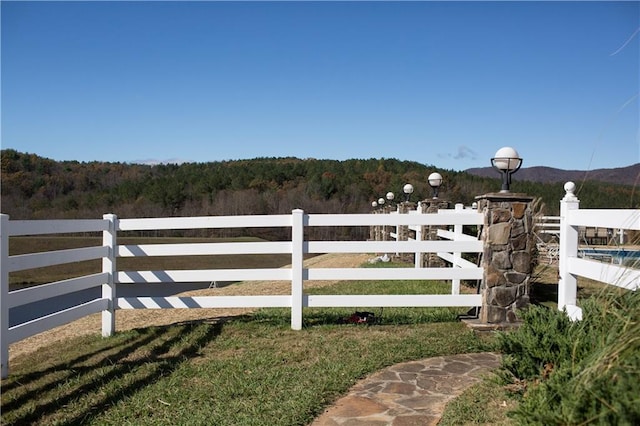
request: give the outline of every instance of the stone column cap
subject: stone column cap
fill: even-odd
[[[490,193],[482,195],[479,195],[474,198],[477,200],[481,200],[485,199],[490,200],[513,201],[517,201],[530,202],[534,200],[534,197],[528,195],[524,193],[514,193],[510,192],[506,193],[502,193],[498,192],[499,193]]]

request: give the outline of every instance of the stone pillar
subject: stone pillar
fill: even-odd
[[[369,229],[369,238],[371,241],[375,241],[377,240],[376,231],[376,225],[371,225]],[[375,210],[371,213],[374,214],[376,213]]]
[[[381,241],[387,241],[391,240],[391,236],[390,235],[392,228],[391,226],[387,225],[381,225]],[[386,205],[381,209],[380,213],[383,214],[388,215],[392,213],[393,207],[390,205]]]
[[[481,286],[482,306],[480,313],[480,322],[494,324],[518,322],[516,310],[529,304],[529,286],[533,268],[535,244],[533,229],[533,216],[531,207],[533,199],[525,194],[505,193],[494,193],[476,197],[479,211],[484,213],[484,224],[482,232],[482,239],[484,247],[482,255],[483,278]]]
[[[420,203],[421,209],[421,213],[426,214],[437,214],[439,209],[449,209],[450,202],[437,199],[428,199],[423,201]],[[445,267],[445,262],[435,253],[428,253],[423,254],[422,267],[432,267],[436,268]],[[433,241],[438,240],[437,233],[438,229],[446,229],[446,226],[431,225],[429,226],[422,226],[421,231],[423,240]]]
[[[377,241],[381,241],[382,239],[382,225],[377,224],[372,226],[370,230],[372,240]],[[381,214],[381,210],[380,209],[377,209],[373,210],[372,214]]]
[[[405,225],[398,225],[397,228],[397,241],[408,241],[410,232],[409,226]],[[405,201],[398,204],[398,214],[409,214],[410,211],[415,209],[415,204],[409,201]],[[413,253],[399,253],[399,260],[405,262],[413,262]]]

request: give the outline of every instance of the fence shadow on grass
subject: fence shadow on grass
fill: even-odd
[[[104,340],[102,345],[94,350],[83,353],[74,358],[61,358],[60,362],[43,369],[23,374],[18,374],[19,379],[3,384],[2,389],[4,393],[11,391],[15,388],[27,385],[41,381],[49,375],[74,368],[74,366],[83,364],[93,358],[103,355],[105,359],[111,357],[122,358],[160,337],[162,330],[157,329],[153,330],[149,330],[139,335],[131,337],[125,340],[120,340],[116,338]],[[20,405],[22,400],[27,400],[34,395],[23,394],[19,400],[12,400],[12,404],[7,404],[2,406],[3,411],[11,409],[15,405]],[[56,386],[58,383],[53,383],[50,387],[40,385],[33,393],[47,391]],[[116,352],[112,355],[108,355],[112,351]]]
[[[159,327],[150,327],[134,330],[139,334],[116,345],[110,345],[66,360],[42,370],[18,374],[3,385],[2,424],[11,425],[35,424],[48,418],[56,418],[52,423],[76,424],[86,424],[107,408],[114,405],[175,371],[182,364],[197,356],[200,349],[220,335],[223,326],[221,322],[209,323],[199,321]],[[57,414],[63,407],[68,414]],[[86,403],[77,402],[82,398],[87,399]],[[81,407],[76,409],[70,406]]]

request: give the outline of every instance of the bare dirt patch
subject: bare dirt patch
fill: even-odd
[[[116,315],[116,330],[121,331],[150,326],[167,325],[186,321],[207,320],[215,321],[232,316],[243,315],[254,310],[249,308],[234,308],[232,309],[173,309],[117,310]],[[9,352],[10,361],[14,361],[19,357],[55,342],[72,338],[77,336],[101,333],[101,314],[94,314],[30,337],[10,345]],[[239,283],[220,288],[213,288],[181,293],[180,296],[248,295],[263,295],[270,294],[275,295],[290,294],[291,286],[290,281],[253,281]],[[305,266],[309,268],[351,268],[360,266],[373,256],[365,254],[327,254],[314,257],[305,261]],[[308,288],[312,288],[330,285],[336,281],[311,281],[304,284]]]

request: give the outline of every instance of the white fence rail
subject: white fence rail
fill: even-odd
[[[436,214],[306,214],[301,210],[294,210],[291,215],[119,219],[114,215],[106,215],[100,220],[11,221],[7,215],[0,215],[0,333],[2,378],[8,374],[8,344],[91,314],[102,312],[102,334],[109,335],[115,331],[115,309],[128,309],[279,307],[291,309],[291,328],[298,330],[302,328],[302,311],[304,307],[424,307],[449,306],[476,307],[482,304],[480,294],[459,294],[459,280],[482,280],[484,270],[462,258],[462,253],[481,253],[484,244],[474,236],[465,235],[462,231],[464,225],[481,226],[484,220],[483,213],[457,206],[456,210],[441,210]],[[572,186],[566,184],[567,194],[561,202],[559,264],[559,309],[566,309],[571,318],[581,318],[581,311],[576,302],[576,276],[582,276],[632,290],[640,286],[640,270],[578,258],[579,227],[601,227],[640,231],[640,210],[580,210]],[[118,245],[117,233],[128,231],[195,229],[204,228],[245,228],[250,227],[291,229],[291,239],[287,241],[265,242]],[[260,254],[291,254],[291,265],[287,268],[118,271],[116,259],[127,257],[209,255],[247,255]],[[142,290],[160,283],[173,283],[265,280],[291,281],[291,292],[286,295],[175,297],[117,297],[117,285],[133,285]],[[452,282],[451,294],[437,295],[308,295],[304,293],[304,282],[313,280],[448,280]],[[414,254],[435,253],[453,265],[449,268],[306,268],[303,263],[304,255],[323,253],[410,253]],[[305,239],[305,230],[311,227],[355,227],[406,227],[419,233],[424,226],[445,227],[436,231],[440,241],[421,241],[422,236],[404,241],[312,241]],[[9,292],[9,274],[13,272],[92,259],[102,259],[102,272]],[[101,246],[9,256],[9,237],[73,233],[102,232]],[[9,327],[9,309],[95,287],[101,288],[100,298]]]
[[[482,252],[482,243],[477,236],[464,234],[463,229],[463,225],[480,225],[484,222],[475,223],[473,218],[482,219],[483,215],[478,213],[476,209],[472,208],[467,209],[461,204],[456,204],[454,210],[439,209],[437,214],[457,214],[456,218],[462,218],[466,217],[471,219],[459,221],[450,224],[450,229],[437,229],[437,237],[443,240],[430,240],[435,249],[438,243],[442,244],[442,250],[434,250],[438,257],[450,263],[453,268],[476,268],[476,265],[462,258],[462,252],[472,252],[464,249],[470,245],[478,245],[477,253]],[[409,241],[415,240],[420,241],[424,240],[426,236],[422,236],[423,228],[422,226],[409,225],[407,228],[415,233],[415,238],[408,237]],[[456,277],[454,271],[452,277],[452,294],[459,294],[461,278]],[[416,249],[414,257],[414,264],[416,268],[422,268],[422,255],[426,252],[417,250]],[[415,210],[410,210],[405,214],[414,215],[424,215],[430,213],[424,213],[420,207]],[[396,231],[388,233],[390,237],[397,240],[399,234],[396,225]],[[455,245],[450,243],[454,241],[457,242],[457,250],[451,250]],[[397,211],[392,211],[391,215],[402,215]]]
[[[481,280],[483,273],[482,269],[472,264],[456,263],[457,268],[304,268],[304,254],[339,253],[380,253],[384,252],[417,253],[440,252],[458,256],[464,252],[479,253],[482,249],[482,242],[462,237],[461,233],[450,235],[454,241],[309,241],[304,238],[306,227],[336,227],[371,226],[480,225],[483,221],[482,214],[445,211],[441,214],[404,215],[398,216],[362,214],[306,214],[301,210],[294,210],[291,215],[119,219],[113,215],[106,215],[100,220],[10,221],[8,215],[1,215],[0,232],[0,308],[2,376],[8,375],[8,345],[19,340],[91,314],[102,312],[102,332],[106,337],[115,331],[115,309],[282,307],[291,308],[291,328],[301,330],[303,307],[429,307],[450,306],[473,307],[481,305],[481,296],[477,294],[419,295],[305,295],[304,281],[320,280]],[[287,268],[134,271],[117,271],[117,258],[129,257],[235,254],[277,254],[291,254],[291,265]],[[265,242],[118,245],[117,238],[118,232],[131,231],[212,228],[249,228],[287,227],[291,229],[291,241]],[[137,285],[141,290],[157,283],[169,283],[282,280],[291,282],[291,293],[286,295],[176,297],[117,297],[118,284]],[[102,246],[9,256],[9,237],[69,233],[102,231],[103,241]],[[9,273],[34,268],[102,258],[102,272],[9,292]],[[9,309],[92,287],[102,287],[101,296],[91,301],[20,324],[9,326]]]
[[[535,219],[535,232],[538,234],[545,234],[558,235],[560,228],[560,216],[541,216],[536,218]]]
[[[108,230],[108,222],[101,220],[80,220],[10,221],[8,215],[0,215],[0,338],[2,365],[2,378],[8,374],[8,345],[14,342],[86,316],[107,309],[109,301],[104,299],[96,299],[64,310],[13,326],[9,328],[9,309],[103,284],[108,282],[108,274],[102,273],[79,277],[9,292],[9,273],[30,269],[94,259],[100,259],[109,255],[109,248],[103,246],[9,256],[9,237],[25,235],[45,235],[76,232],[98,232]]]
[[[566,195],[561,201],[560,216],[559,276],[558,301],[558,308],[565,311],[573,319],[582,319],[582,311],[577,305],[577,275],[630,290],[637,290],[640,286],[640,270],[626,266],[609,264],[578,257],[579,233],[579,227],[601,227],[625,230],[640,230],[640,210],[598,209],[579,210],[579,201],[573,192],[576,186],[570,182],[565,185]]]

